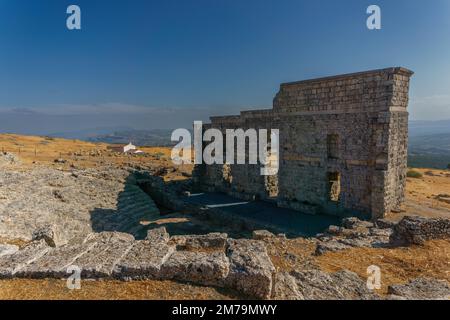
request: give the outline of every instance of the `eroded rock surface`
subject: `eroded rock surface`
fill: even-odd
[[[265,299],[270,298],[272,289],[272,279],[275,269],[267,253],[266,247],[262,241],[242,239],[238,240],[230,239],[228,243],[227,255],[230,260],[230,271],[226,281],[232,287],[250,296]]]
[[[0,170],[0,234],[0,238],[28,240],[43,238],[52,245],[58,245],[82,239],[92,232],[113,231],[126,232],[144,238],[146,233],[146,228],[138,223],[142,220],[149,219],[159,216],[159,211],[152,199],[137,185],[136,178],[132,172],[111,167],[100,167],[95,169],[75,170],[71,173],[48,168],[39,167],[28,171],[12,170]]]
[[[406,284],[389,286],[388,289],[388,293],[396,297],[411,300],[450,300],[450,286],[446,281],[429,278],[418,278],[413,280]]]
[[[351,218],[347,218],[342,221],[342,226],[330,226],[324,234],[318,235],[318,241],[316,249],[316,255],[320,255],[330,251],[338,251],[348,249],[354,247],[384,247],[389,245],[392,232],[392,228],[387,228],[383,225],[384,228],[378,228],[374,223],[366,221],[362,221],[357,218],[353,217]]]
[[[390,240],[392,244],[397,245],[412,245],[410,244],[422,245],[425,241],[435,239],[441,239],[450,238],[450,219],[438,218],[425,218],[417,216],[405,216],[393,229],[393,233]]]

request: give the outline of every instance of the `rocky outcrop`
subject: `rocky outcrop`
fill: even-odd
[[[314,300],[369,300],[378,299],[380,297],[367,288],[366,282],[355,273],[345,270],[329,274],[320,270],[312,269],[312,270],[285,272],[276,274],[273,299]]]
[[[52,246],[81,240],[91,232],[114,231],[127,232],[141,239],[145,238],[147,227],[140,224],[141,220],[150,220],[159,217],[159,211],[155,203],[138,185],[135,172],[106,166],[93,169],[77,170],[66,172],[48,168],[38,167],[27,171],[13,170],[0,170],[0,222],[0,236],[9,239],[21,239],[27,241],[41,238],[46,240]]]
[[[305,299],[302,293],[300,292],[296,283],[296,279],[291,275],[287,272],[280,272],[276,274],[274,281],[274,286],[272,296],[271,298],[275,300],[303,300]]]
[[[359,278],[356,274],[346,270],[334,273],[335,274],[329,274],[319,270],[312,270],[308,271],[294,272],[292,274],[296,280],[297,285],[299,290],[307,300],[324,300],[365,299],[374,298],[374,296],[367,288],[365,281]]]
[[[0,244],[0,257],[5,255],[9,255],[13,254],[19,250],[19,247],[15,245],[4,244]]]
[[[389,242],[395,245],[412,245],[410,244],[422,245],[425,241],[435,239],[441,239],[450,238],[450,219],[438,218],[425,218],[417,216],[406,216],[393,228],[393,232]]]
[[[442,280],[438,280],[430,278],[418,278],[413,280],[408,283],[401,285],[393,285],[388,287],[388,293],[393,295],[389,298],[394,299],[421,300],[450,300],[450,286],[446,281]]]

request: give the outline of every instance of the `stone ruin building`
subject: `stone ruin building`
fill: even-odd
[[[235,116],[211,117],[211,123],[202,128],[217,128],[225,134],[225,129],[279,129],[279,170],[276,176],[260,176],[260,165],[204,165],[197,165],[194,171],[194,180],[203,191],[214,192],[223,192],[241,199],[258,199],[276,202],[278,207],[288,208],[311,214],[323,213],[344,216],[352,215],[372,219],[380,218],[392,211],[398,210],[404,199],[407,165],[408,117],[407,107],[410,78],[414,72],[400,67],[389,68],[281,84],[279,92],[275,96],[272,109],[245,111]]]

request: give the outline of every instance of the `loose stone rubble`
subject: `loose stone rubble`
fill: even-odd
[[[343,219],[341,227],[337,226],[331,226],[322,234],[316,235],[319,240],[316,249],[316,255],[320,255],[328,251],[337,251],[347,249],[353,247],[384,247],[390,245],[390,237],[393,231],[389,228],[379,228],[376,223],[360,220],[354,217]]]
[[[394,223],[383,220],[379,220],[374,223],[365,221],[361,221],[356,218],[343,219],[342,227],[336,226],[330,226],[325,233],[316,236],[319,240],[316,249],[316,254],[320,255],[328,251],[335,251],[344,250],[353,247],[387,247],[403,245],[422,245],[425,241],[435,239],[445,239],[450,238],[450,219],[438,218],[425,218],[417,216],[405,216],[400,222]]]

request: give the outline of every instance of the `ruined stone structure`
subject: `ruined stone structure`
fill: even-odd
[[[280,160],[278,176],[260,176],[260,165],[197,165],[194,177],[204,191],[220,191],[244,199],[258,199],[276,201],[278,206],[290,208],[309,214],[324,213],[344,216],[355,215],[375,219],[397,209],[403,201],[407,169],[408,101],[409,82],[413,72],[403,68],[397,67],[282,84],[274,100],[273,109],[242,112],[237,116],[211,117],[211,123],[204,128],[219,128],[224,134],[226,129],[280,129]]]

